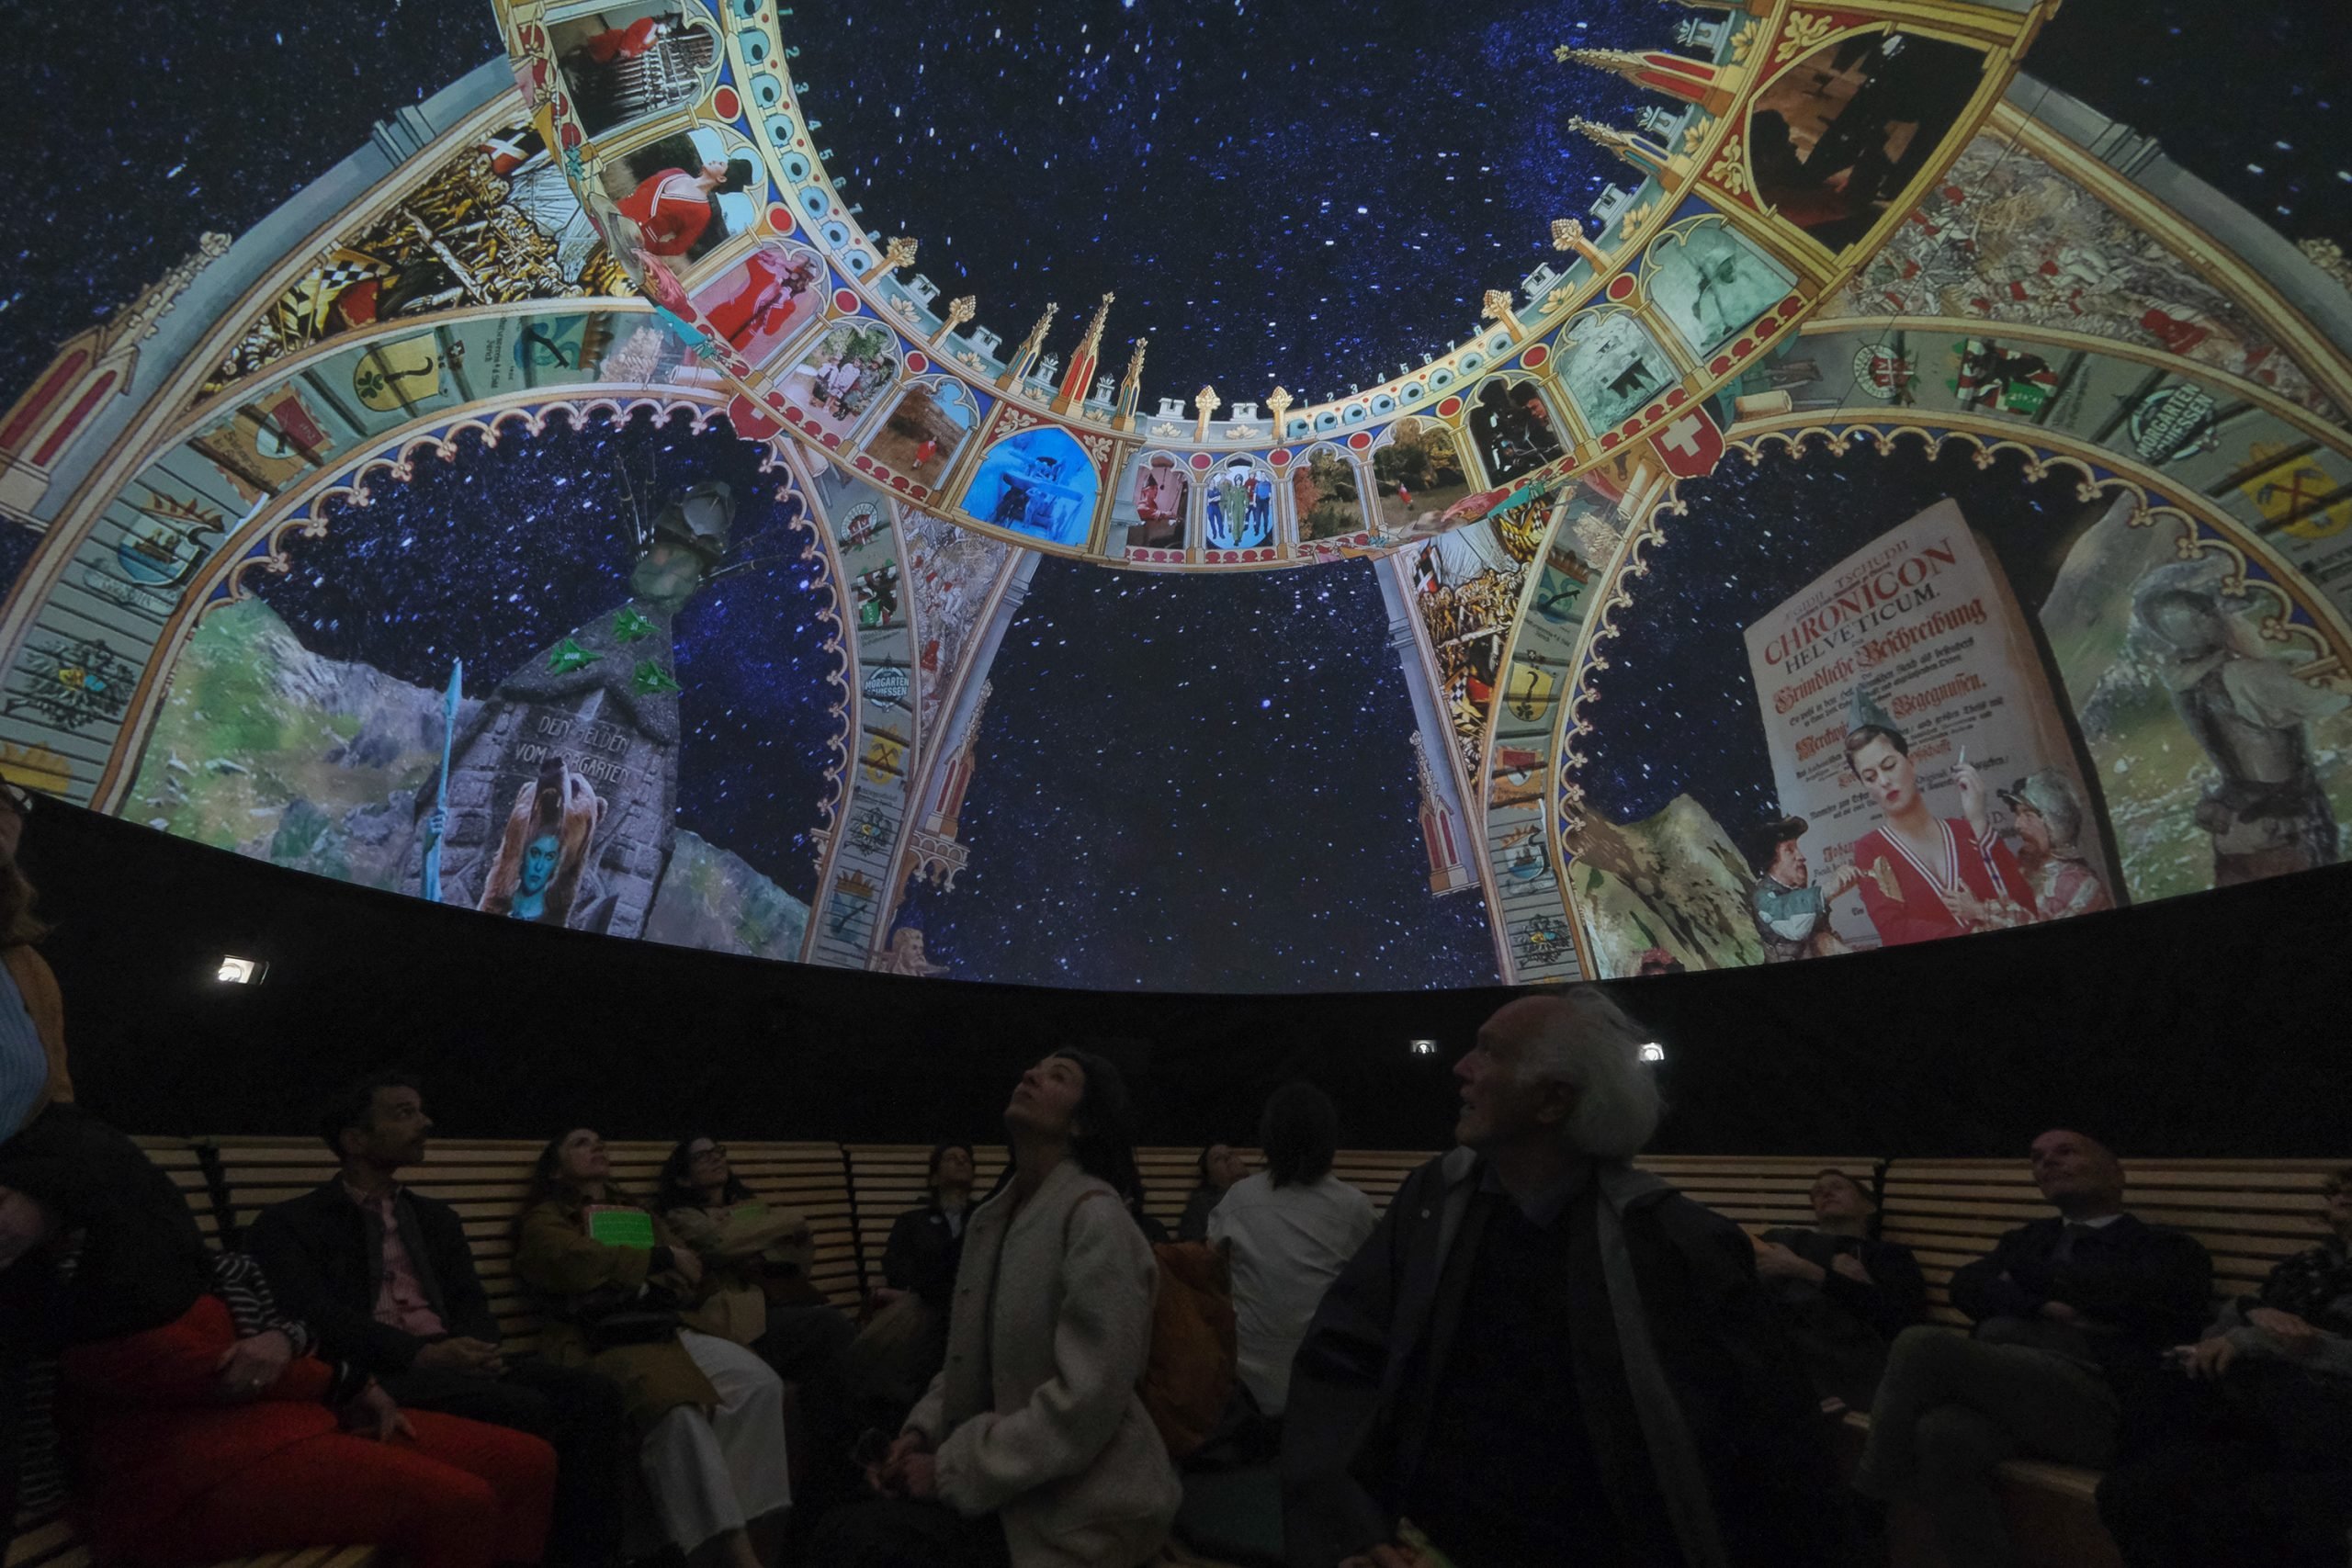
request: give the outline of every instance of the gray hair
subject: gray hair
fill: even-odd
[[[1629,1160],[1647,1145],[1660,1119],[1664,1104],[1650,1070],[1641,1060],[1641,1048],[1651,1038],[1645,1029],[1597,987],[1582,984],[1548,998],[1543,1023],[1531,1039],[1519,1070],[1530,1082],[1556,1081],[1577,1089],[1577,1102],[1564,1128],[1564,1136],[1577,1151],[1602,1159]]]

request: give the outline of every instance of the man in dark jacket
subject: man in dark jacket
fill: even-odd
[[[2124,1176],[2118,1157],[2094,1138],[2054,1129],[2031,1145],[2034,1181],[2059,1213],[2006,1233],[1990,1254],[1955,1272],[1951,1302],[1976,1324],[1972,1338],[1929,1325],[1908,1329],[1895,1341],[1872,1413],[1871,1435],[1853,1485],[1869,1497],[1916,1495],[1928,1512],[1951,1568],[2005,1568],[2016,1561],[1991,1483],[1995,1465],[2020,1454],[2097,1468],[2113,1461],[2122,1413],[2158,1370],[2165,1349],[2197,1338],[2211,1288],[2211,1259],[2194,1237],[2149,1225],[2123,1211]]]
[[[409,1190],[396,1179],[400,1168],[423,1161],[431,1127],[415,1080],[388,1073],[355,1085],[322,1115],[321,1135],[343,1163],[340,1174],[313,1191],[265,1210],[245,1236],[246,1249],[260,1261],[281,1306],[311,1325],[325,1355],[365,1368],[401,1404],[528,1432],[547,1439],[557,1450],[560,1476],[547,1561],[557,1565],[609,1563],[618,1553],[624,1458],[632,1447],[618,1387],[593,1372],[508,1357],[458,1214],[448,1204]]]
[[[1627,1165],[1656,1128],[1660,1100],[1639,1055],[1645,1033],[1596,989],[1513,1001],[1489,1020],[1454,1072],[1463,1086],[1456,1149],[1408,1177],[1376,1231],[1328,1292],[1294,1365],[1281,1462],[1287,1556],[1294,1568],[1413,1563],[1415,1531],[1462,1568],[1508,1568],[1566,1559],[1599,1568],[1721,1568],[1832,1562],[1845,1533],[1815,1405],[1758,1285],[1751,1246],[1736,1226]]]

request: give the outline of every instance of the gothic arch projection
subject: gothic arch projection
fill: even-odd
[[[1630,169],[1583,220],[1527,213],[1558,248],[1516,291],[1488,290],[1479,329],[1385,384],[1327,402],[1144,395],[1144,349],[1105,342],[1113,299],[1008,341],[980,323],[987,285],[952,300],[913,269],[914,243],[867,235],[826,175],[773,0],[687,0],[695,25],[624,81],[566,62],[593,6],[503,5],[512,55],[417,107],[247,235],[209,237],[141,299],[74,340],[0,422],[0,515],[40,536],[0,615],[0,767],[96,808],[130,815],[141,761],[197,624],[300,553],[323,499],[377,471],[567,410],[684,410],[764,446],[803,502],[843,669],[826,693],[842,731],[805,927],[737,901],[723,918],[762,931],[757,952],[925,973],[911,928],[965,863],[958,817],[996,649],[1043,553],[1147,570],[1273,570],[1372,554],[1417,722],[1416,773],[1432,897],[1479,889],[1504,979],[1521,983],[1742,958],[1740,928],[1718,942],[1628,921],[1629,823],[1601,810],[1625,675],[1672,643],[1677,544],[1702,536],[1728,479],[1829,458],[1919,464],[1931,445],[1960,475],[2006,477],[2066,514],[2083,573],[2108,560],[2179,575],[2174,612],[2207,604],[2288,749],[2339,720],[2352,593],[2352,301],[2339,260],[2304,255],[2133,134],[2016,73],[2051,5],[1876,0],[1831,11],[1786,0],[1696,7],[1672,51],[1561,51],[1562,69],[1614,71],[1657,96],[1634,128],[1573,126]],[[2160,897],[2195,878],[2279,870],[2318,840],[2316,807],[2291,841],[2183,837],[2176,777],[2129,747],[2163,718],[2136,643],[2096,703],[2077,690],[2082,637],[2039,625],[2047,594],[2018,610],[2056,717],[2035,739],[2085,802],[2111,897]],[[1905,99],[1917,130],[1836,190],[1805,174],[1833,117],[1817,111],[1825,62]],[[1481,388],[1524,386],[1557,418],[1559,455],[1488,469],[1477,442]],[[1208,538],[1212,483],[1238,460],[1270,491],[1265,536]],[[1738,833],[1758,825],[1762,784],[1717,814],[1715,868],[1752,882]],[[728,172],[696,216],[662,179],[709,152]],[[1921,729],[1922,776],[1944,810],[1958,738]],[[1576,347],[1602,323],[1623,322],[1633,356],[1588,367]],[[615,874],[604,888],[616,931],[636,919]],[[1826,875],[1851,837],[1804,841]],[[1363,526],[1350,531],[1336,484],[1353,474]],[[1991,771],[2025,743],[1968,752]]]
[[[1636,970],[1652,945],[1596,954],[1585,897],[1594,828],[1583,772],[1611,704],[1594,699],[1620,649],[1643,646],[1651,547],[1684,524],[1686,481],[1724,461],[1750,462],[1759,436],[1809,430],[1815,448],[1833,438],[1877,445],[1887,430],[1907,425],[1976,443],[1997,463],[2004,435],[2049,472],[2082,471],[2086,492],[2163,497],[2141,514],[2194,533],[2197,558],[2230,587],[2241,634],[2286,660],[2317,709],[2352,690],[2341,665],[2343,616],[2352,605],[2352,440],[2344,428],[2352,309],[2340,263],[2300,252],[2216,191],[2177,170],[2145,140],[2020,75],[1924,200],[1810,316],[1716,389],[1694,451],[1664,441],[1636,449],[1602,493],[1573,500],[1548,544],[1547,571],[1521,620],[1503,691],[1543,691],[1544,669],[1521,670],[1519,650],[1548,630],[1541,606],[1566,612],[1573,651],[1544,756],[1544,858],[1560,871],[1557,891],[1523,896],[1495,858],[1516,979],[1537,978],[1547,957],[1602,975]],[[2211,845],[2174,842],[2175,878],[2124,878],[2123,897],[2178,891],[2192,864],[2213,875]],[[1670,946],[1650,964],[1721,961]],[[1545,867],[1526,864],[1527,883],[1543,887]]]
[[[1503,484],[1489,447],[1527,423],[1519,409],[1481,408],[1479,388],[1522,389],[1550,417],[1561,367],[1550,336],[1580,310],[1630,304],[1647,333],[1677,344],[1637,395],[1611,398],[1608,418],[1505,443],[1509,479],[1555,480],[1607,461],[1684,422],[1861,265],[1992,111],[2052,0],[2002,6],[1878,0],[1832,12],[1780,0],[1688,19],[1676,34],[1688,53],[1558,49],[1562,68],[1612,71],[1659,96],[1633,130],[1578,122],[1570,128],[1620,158],[1632,172],[1593,204],[1597,237],[1578,219],[1529,214],[1561,253],[1512,290],[1487,288],[1481,328],[1447,352],[1376,388],[1308,406],[1280,387],[1258,401],[1227,401],[1211,386],[1144,407],[1142,342],[1114,380],[1105,362],[1110,295],[1057,347],[1053,308],[1016,344],[979,322],[980,293],[950,299],[914,267],[917,241],[869,235],[831,179],[790,67],[792,13],[766,0],[729,0],[714,7],[726,40],[715,72],[618,131],[601,130],[593,100],[567,73],[565,39],[594,8],[537,0],[498,0],[509,51],[526,102],[622,263],[648,293],[713,344],[707,360],[784,428],[909,505],[1034,549],[1157,570],[1270,570],[1329,558],[1333,541],[1270,536],[1262,545],[1139,543],[1118,491],[1140,447],[1172,452],[1201,479],[1238,458],[1284,470],[1308,445],[1342,436],[1391,446],[1397,419],[1436,420],[1470,445],[1488,485]],[[1019,526],[993,504],[976,514],[966,502],[975,472],[923,473],[885,420],[843,420],[840,395],[788,355],[759,364],[730,351],[728,325],[701,308],[707,293],[749,247],[790,241],[823,254],[826,310],[875,339],[859,361],[962,382],[984,415],[995,403],[1095,453],[1098,508],[1089,528]],[[1743,285],[1787,284],[1709,354],[1686,355],[1636,288],[1668,231],[1736,235]],[[1836,187],[1804,174],[1804,152],[1829,118],[1815,57],[1826,51],[1906,110],[1899,152],[1848,148],[1871,173]],[[729,162],[729,175],[708,196],[686,187],[704,157]],[[1378,525],[1337,547],[1381,553],[1405,541]],[[1204,536],[1217,534],[1210,498],[1195,493]]]

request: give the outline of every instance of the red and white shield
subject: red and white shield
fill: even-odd
[[[1653,446],[1666,468],[1678,478],[1699,478],[1712,471],[1724,453],[1724,439],[1719,428],[1700,406],[1688,407],[1658,427],[1651,437]]]

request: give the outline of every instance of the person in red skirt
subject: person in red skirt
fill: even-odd
[[[116,1133],[104,1206],[80,1205],[81,1225],[62,1224],[56,1200],[82,1184],[74,1162],[0,1157],[0,1270],[47,1253],[68,1264],[60,1321],[71,1343],[60,1364],[59,1424],[75,1461],[74,1511],[99,1557],[153,1563],[204,1562],[256,1552],[334,1545],[384,1545],[416,1568],[480,1568],[538,1561],[550,1517],[556,1465],[552,1448],[534,1436],[430,1412],[402,1412],[373,1381],[311,1356],[308,1326],[278,1312],[251,1258],[207,1250],[171,1181]],[[108,1247],[103,1231],[141,1218],[173,1244]]]

